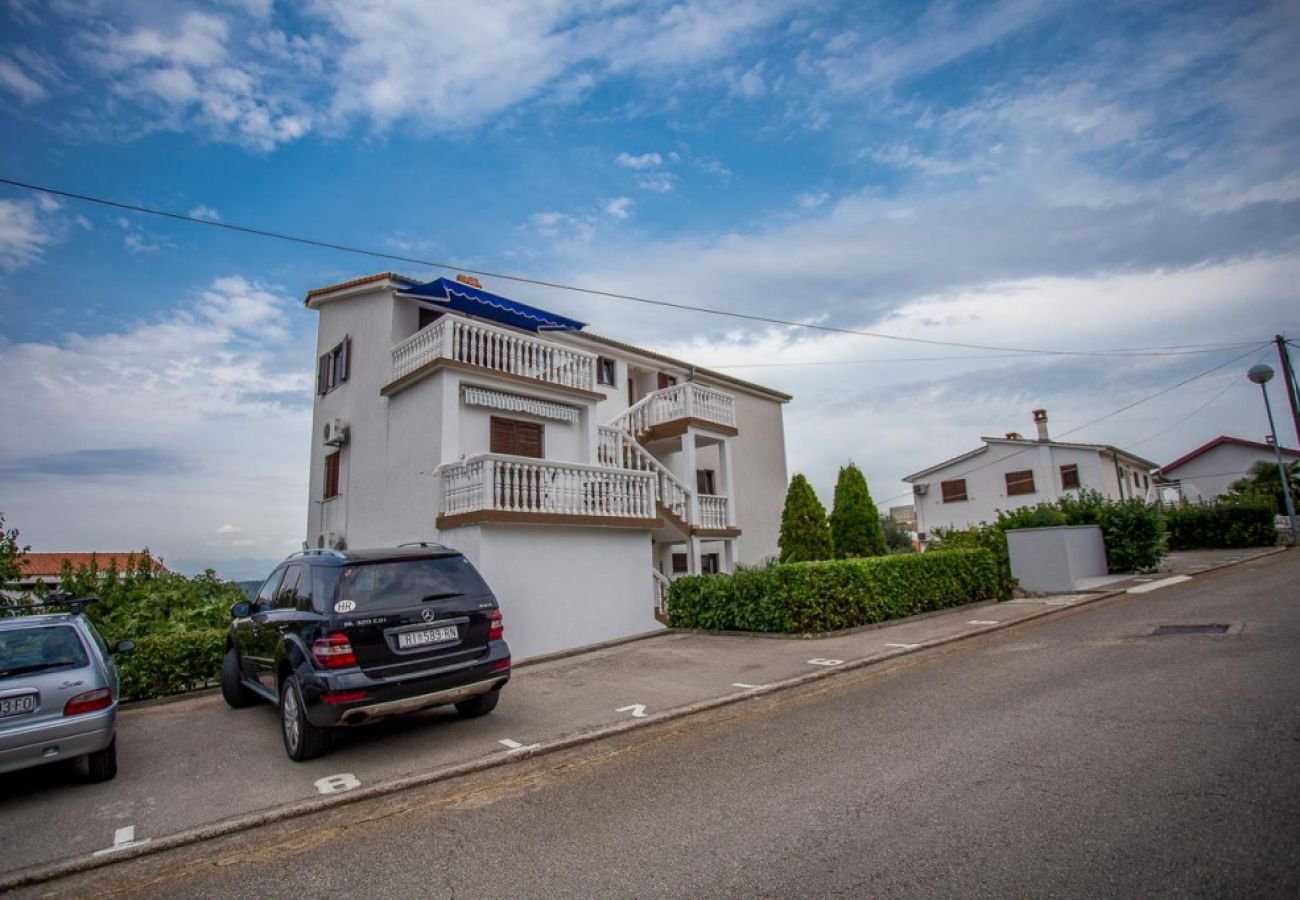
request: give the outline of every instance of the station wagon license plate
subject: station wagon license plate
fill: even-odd
[[[14,716],[33,712],[36,707],[36,695],[29,694],[21,696],[0,699],[0,717]]]
[[[415,631],[399,633],[397,637],[398,649],[408,649],[454,641],[458,640],[459,636],[457,626],[448,626],[436,627]]]

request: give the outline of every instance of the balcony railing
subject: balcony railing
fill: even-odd
[[[700,528],[707,529],[724,529],[729,527],[728,514],[728,498],[724,496],[706,495],[700,494],[697,499],[699,514],[697,523]]]
[[[733,396],[693,382],[687,382],[648,394],[612,422],[612,426],[634,435],[640,435],[657,425],[681,419],[694,419],[730,428],[736,428],[735,401]]]
[[[507,374],[531,378],[558,385],[590,391],[594,390],[596,355],[527,335],[448,315],[427,326],[394,347],[392,353],[394,381],[437,359],[452,360]]]
[[[601,465],[641,472],[651,473],[654,477],[655,499],[659,501],[683,522],[690,523],[690,490],[672,471],[632,439],[616,428],[601,426],[598,431],[598,461]]]
[[[458,463],[443,466],[438,470],[442,490],[441,515],[450,516],[488,511],[522,514],[544,514],[604,518],[651,519],[656,517],[654,477],[651,473],[554,461],[536,460],[499,454],[481,454]]]

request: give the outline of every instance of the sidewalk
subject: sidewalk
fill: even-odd
[[[1116,593],[1112,590],[977,605],[817,639],[665,632],[647,638],[518,667],[494,714],[466,722],[441,709],[343,733],[327,756],[301,765],[287,760],[280,745],[277,711],[270,705],[232,711],[214,694],[123,710],[119,717],[119,777],[103,785],[77,785],[60,773],[41,770],[0,777],[0,890],[14,885],[17,876],[42,878],[34,868],[73,870],[306,813],[321,808],[488,768],[519,758],[572,746],[647,724],[718,707],[974,635],[1005,628]],[[97,857],[127,825],[146,844]],[[1173,575],[1131,580],[1131,586],[1150,591],[1186,579],[1174,568]],[[1203,569],[1209,562],[1188,560],[1177,565]]]

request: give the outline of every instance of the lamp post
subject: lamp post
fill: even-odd
[[[1247,376],[1251,381],[1259,385],[1263,394],[1273,446],[1280,478],[1289,527],[1293,543],[1297,542],[1297,524],[1295,508],[1285,467],[1281,453],[1266,386],[1267,382],[1273,377],[1274,370],[1266,364],[1257,364],[1248,371]]]

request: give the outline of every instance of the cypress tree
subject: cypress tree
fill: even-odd
[[[884,555],[888,552],[877,508],[872,499],[864,476],[854,463],[840,469],[834,494],[834,506],[830,518],[830,522],[835,558],[858,557]]]
[[[791,480],[787,493],[782,517],[779,544],[782,562],[812,561],[832,558],[833,544],[825,510],[808,481],[802,474],[796,474]]]

